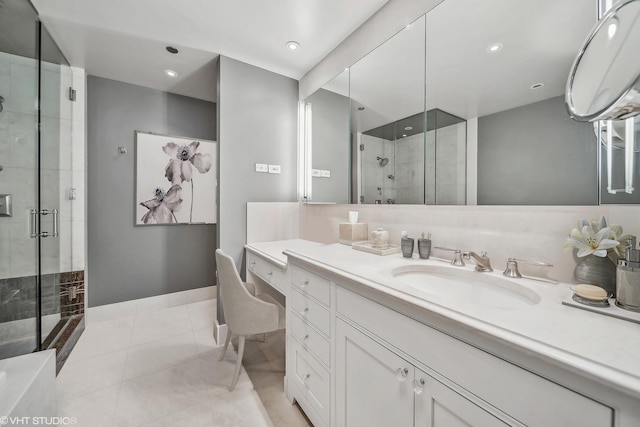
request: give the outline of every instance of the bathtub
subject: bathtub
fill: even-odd
[[[6,376],[0,387],[0,419],[5,416],[10,418],[17,417],[45,417],[53,419],[57,415],[56,396],[56,363],[55,350],[47,350],[2,360],[0,360],[0,372],[5,372]],[[27,422],[19,425],[34,425],[26,418]],[[13,425],[10,421],[8,425]]]

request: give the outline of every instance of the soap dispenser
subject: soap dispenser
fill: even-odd
[[[616,304],[622,308],[633,311],[640,312],[640,251],[636,247],[636,236],[630,236],[628,242],[628,246],[625,252],[624,259],[620,259],[618,262],[616,278]]]
[[[403,257],[408,258],[412,258],[413,254],[414,246],[414,239],[408,237],[408,232],[406,231],[402,231],[401,234],[401,246]]]

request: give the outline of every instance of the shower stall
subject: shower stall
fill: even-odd
[[[28,0],[5,0],[0,3],[0,285],[0,359],[16,356],[48,348],[57,348],[59,361],[65,358],[65,343],[75,342],[83,327],[84,299],[84,272],[73,263],[72,248],[78,239],[84,239],[83,232],[73,237],[73,221],[84,214],[84,207],[74,205],[78,184],[85,176],[76,172],[74,165],[79,160],[72,155],[73,99],[72,70]]]
[[[359,162],[358,173],[360,189],[360,203],[391,204],[443,204],[458,205],[466,203],[466,121],[439,109],[431,109],[425,114],[421,113],[377,127],[359,134]]]

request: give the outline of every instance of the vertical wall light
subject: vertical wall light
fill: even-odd
[[[312,171],[312,104],[300,101],[298,105],[298,200],[308,202],[312,200],[312,179],[311,175]]]
[[[634,172],[634,159],[635,137],[635,126],[634,117],[625,119],[625,193],[632,194],[634,190],[633,184]]]
[[[603,123],[606,123],[606,137],[607,159],[607,191],[612,194],[616,194],[617,191],[612,188],[613,174],[613,133],[614,133],[612,120],[600,121],[601,129],[603,128]]]

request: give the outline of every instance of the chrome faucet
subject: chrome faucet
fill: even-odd
[[[492,272],[493,270],[490,262],[490,258],[487,256],[487,252],[481,252],[481,256],[472,251],[468,251],[463,253],[463,257],[467,259],[473,258],[476,264],[475,271],[480,272]]]
[[[532,261],[514,258],[508,258],[507,265],[502,275],[513,278],[519,278],[523,277],[518,269],[518,262],[533,265],[547,267],[553,267],[553,265],[545,262],[537,261]]]

